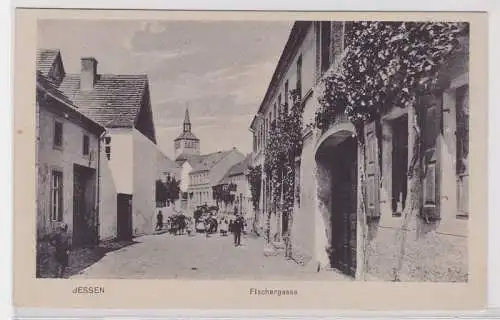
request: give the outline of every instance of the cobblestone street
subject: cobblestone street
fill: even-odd
[[[137,243],[121,249],[107,253],[102,259],[73,277],[74,278],[116,278],[139,279],[150,278],[165,279],[172,278],[205,279],[248,279],[257,280],[261,279],[280,280],[286,279],[319,280],[350,280],[336,271],[329,270],[318,272],[303,267],[292,261],[288,261],[282,256],[264,256],[264,239],[243,235],[241,247],[234,247],[232,236],[223,237],[219,235],[212,235],[206,239],[204,234],[174,236],[169,234],[143,236],[135,239]]]

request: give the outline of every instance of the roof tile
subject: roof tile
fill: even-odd
[[[36,60],[36,66],[38,71],[40,71],[43,76],[48,76],[49,72],[53,65],[55,59],[59,53],[59,49],[39,49],[38,51],[37,49]]]
[[[144,93],[147,87],[147,75],[113,75],[109,74],[97,75],[96,83],[93,89],[88,91],[80,91],[80,76],[76,74],[67,74],[59,87],[81,110],[85,114],[104,126],[109,128],[118,127],[133,127],[137,116],[140,110]]]

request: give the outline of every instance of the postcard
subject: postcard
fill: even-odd
[[[476,310],[486,307],[487,221],[487,14],[476,12],[245,12],[132,10],[16,9],[14,56],[14,221],[14,300],[16,307],[76,308],[205,309]]]

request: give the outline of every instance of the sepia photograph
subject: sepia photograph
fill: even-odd
[[[414,308],[458,309],[484,305],[486,293],[487,205],[487,128],[485,19],[480,13],[433,13],[430,17],[417,13],[207,12],[29,9],[17,11],[16,29],[15,94],[15,298],[22,306],[120,308],[332,308],[377,310]]]
[[[409,21],[126,21],[40,20],[38,24],[36,69],[37,139],[37,277],[235,279],[261,279],[467,282],[468,272],[468,134],[469,130],[468,23]]]

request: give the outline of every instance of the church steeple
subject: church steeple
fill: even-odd
[[[186,107],[184,120],[183,124],[182,133],[174,140],[174,144],[175,154],[176,159],[183,158],[187,156],[200,155],[200,141],[191,131],[191,124],[190,120],[189,111],[187,107]]]
[[[186,108],[185,113],[185,117],[183,125],[183,132],[191,132],[191,125],[190,121],[189,112],[188,108]]]

